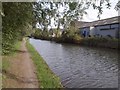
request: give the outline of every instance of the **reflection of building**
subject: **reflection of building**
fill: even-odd
[[[92,36],[100,37],[104,37],[108,36],[109,37],[118,38],[119,36],[120,30],[119,32],[120,28],[120,24],[118,20],[119,17],[120,19],[120,16],[116,16],[118,17],[114,17],[101,20],[90,22],[86,22],[82,23],[77,21],[77,25],[76,28],[77,26],[80,30],[80,32],[83,36],[87,37]]]

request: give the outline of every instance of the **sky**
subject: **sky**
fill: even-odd
[[[103,12],[101,16],[100,15],[100,19],[104,19],[113,17],[118,16],[118,11],[117,11],[114,9],[116,4],[117,4],[118,0],[110,0],[111,5],[110,9],[107,9],[104,5],[103,8]],[[88,14],[83,16],[83,19],[81,21],[91,22],[94,21],[99,20],[98,16],[97,18],[98,12],[98,10],[93,9],[92,5],[88,10],[86,10]],[[52,24],[52,28],[56,28],[54,24],[54,19],[52,19]],[[60,10],[58,11],[62,11],[61,12],[65,9],[62,7],[58,9]],[[51,27],[47,27],[50,28],[51,28]],[[63,28],[62,26],[61,28]]]
[[[104,19],[112,17],[118,16],[118,12],[114,9],[115,6],[118,1],[119,0],[110,0],[111,6],[112,7],[110,9],[105,8],[107,7],[103,7],[103,14],[101,15],[101,19]],[[93,9],[91,6],[87,11],[88,15],[84,15],[83,20],[81,21],[85,21],[89,22],[97,20],[100,20],[97,18],[98,12],[98,11]]]
[[[103,12],[101,16],[100,15],[100,19],[104,19],[113,17],[118,16],[118,11],[117,11],[114,9],[116,4],[117,4],[118,0],[110,0],[111,5],[110,9],[106,8],[106,6],[103,6]],[[98,10],[93,9],[92,5],[88,10],[85,11],[87,11],[87,15],[84,15],[82,20],[81,21],[91,22],[94,21],[99,20],[98,16],[97,18],[98,14]],[[65,9],[61,7],[60,10],[61,12]],[[54,25],[55,24],[52,25],[55,29]],[[62,28],[62,27],[61,26],[61,28]]]

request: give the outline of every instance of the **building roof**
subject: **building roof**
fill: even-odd
[[[77,27],[81,27],[85,26],[85,28],[87,24],[88,26],[90,22],[77,21],[76,24]]]
[[[78,28],[83,28],[93,26],[97,26],[111,24],[116,23],[120,23],[119,18],[120,20],[120,16],[116,16],[116,17],[109,18],[95,21],[91,22],[85,22],[81,23],[81,21],[77,21],[77,24],[76,24]],[[79,23],[78,24],[78,22],[79,22]]]

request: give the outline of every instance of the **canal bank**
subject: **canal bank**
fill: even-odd
[[[50,68],[56,75],[60,77],[61,82],[64,87],[71,88],[117,88],[118,86],[118,53],[116,50],[100,48],[94,48],[84,47],[77,45],[65,44],[57,43],[49,41],[42,40],[30,39],[30,42],[41,56],[42,56],[47,64]]]
[[[58,37],[52,38],[47,37],[49,38],[43,38],[45,39],[41,38],[43,39],[37,37],[33,37],[36,39],[45,40],[51,41],[54,41],[58,43],[63,43],[76,44],[82,46],[94,47],[101,48],[116,49],[120,49],[119,44],[120,44],[120,40],[119,39],[111,38],[104,38],[94,37],[82,38],[79,36],[75,38],[74,37],[70,38],[66,38],[60,37],[56,38]]]
[[[59,79],[49,68],[49,67],[43,59],[34,48],[27,40],[27,43],[25,38],[23,41],[16,44],[16,47],[14,53],[12,54],[2,56],[2,87],[3,89],[8,88],[12,88],[10,89],[17,88],[34,88],[32,89],[39,88],[62,88],[62,87],[61,83]]]
[[[96,37],[94,38],[90,37],[88,38],[74,38],[76,39],[72,38],[73,39],[65,38],[67,39],[61,38],[57,38],[51,39],[54,41],[58,43],[64,43],[77,44],[83,46],[94,47],[101,48],[116,49],[120,49],[119,46],[120,42],[119,39],[115,39],[105,38],[100,38]]]
[[[36,72],[39,82],[40,89],[41,88],[62,88],[62,85],[59,79],[59,77],[58,77],[51,71],[49,67],[46,63],[45,61],[35,49],[29,42],[28,40],[26,46],[27,47],[29,52],[31,55],[31,57],[35,65],[37,71]]]

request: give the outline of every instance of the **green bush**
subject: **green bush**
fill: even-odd
[[[5,16],[2,16],[2,27],[3,25],[2,32],[2,52],[3,54],[7,54],[11,52],[11,51],[14,47],[14,45],[17,41],[22,40],[22,39],[25,35],[27,32],[28,31],[24,28],[27,27],[28,23],[31,24],[32,20],[32,3],[27,3],[23,2],[25,3],[17,2],[4,2],[2,3],[3,9],[3,13],[4,11]]]

